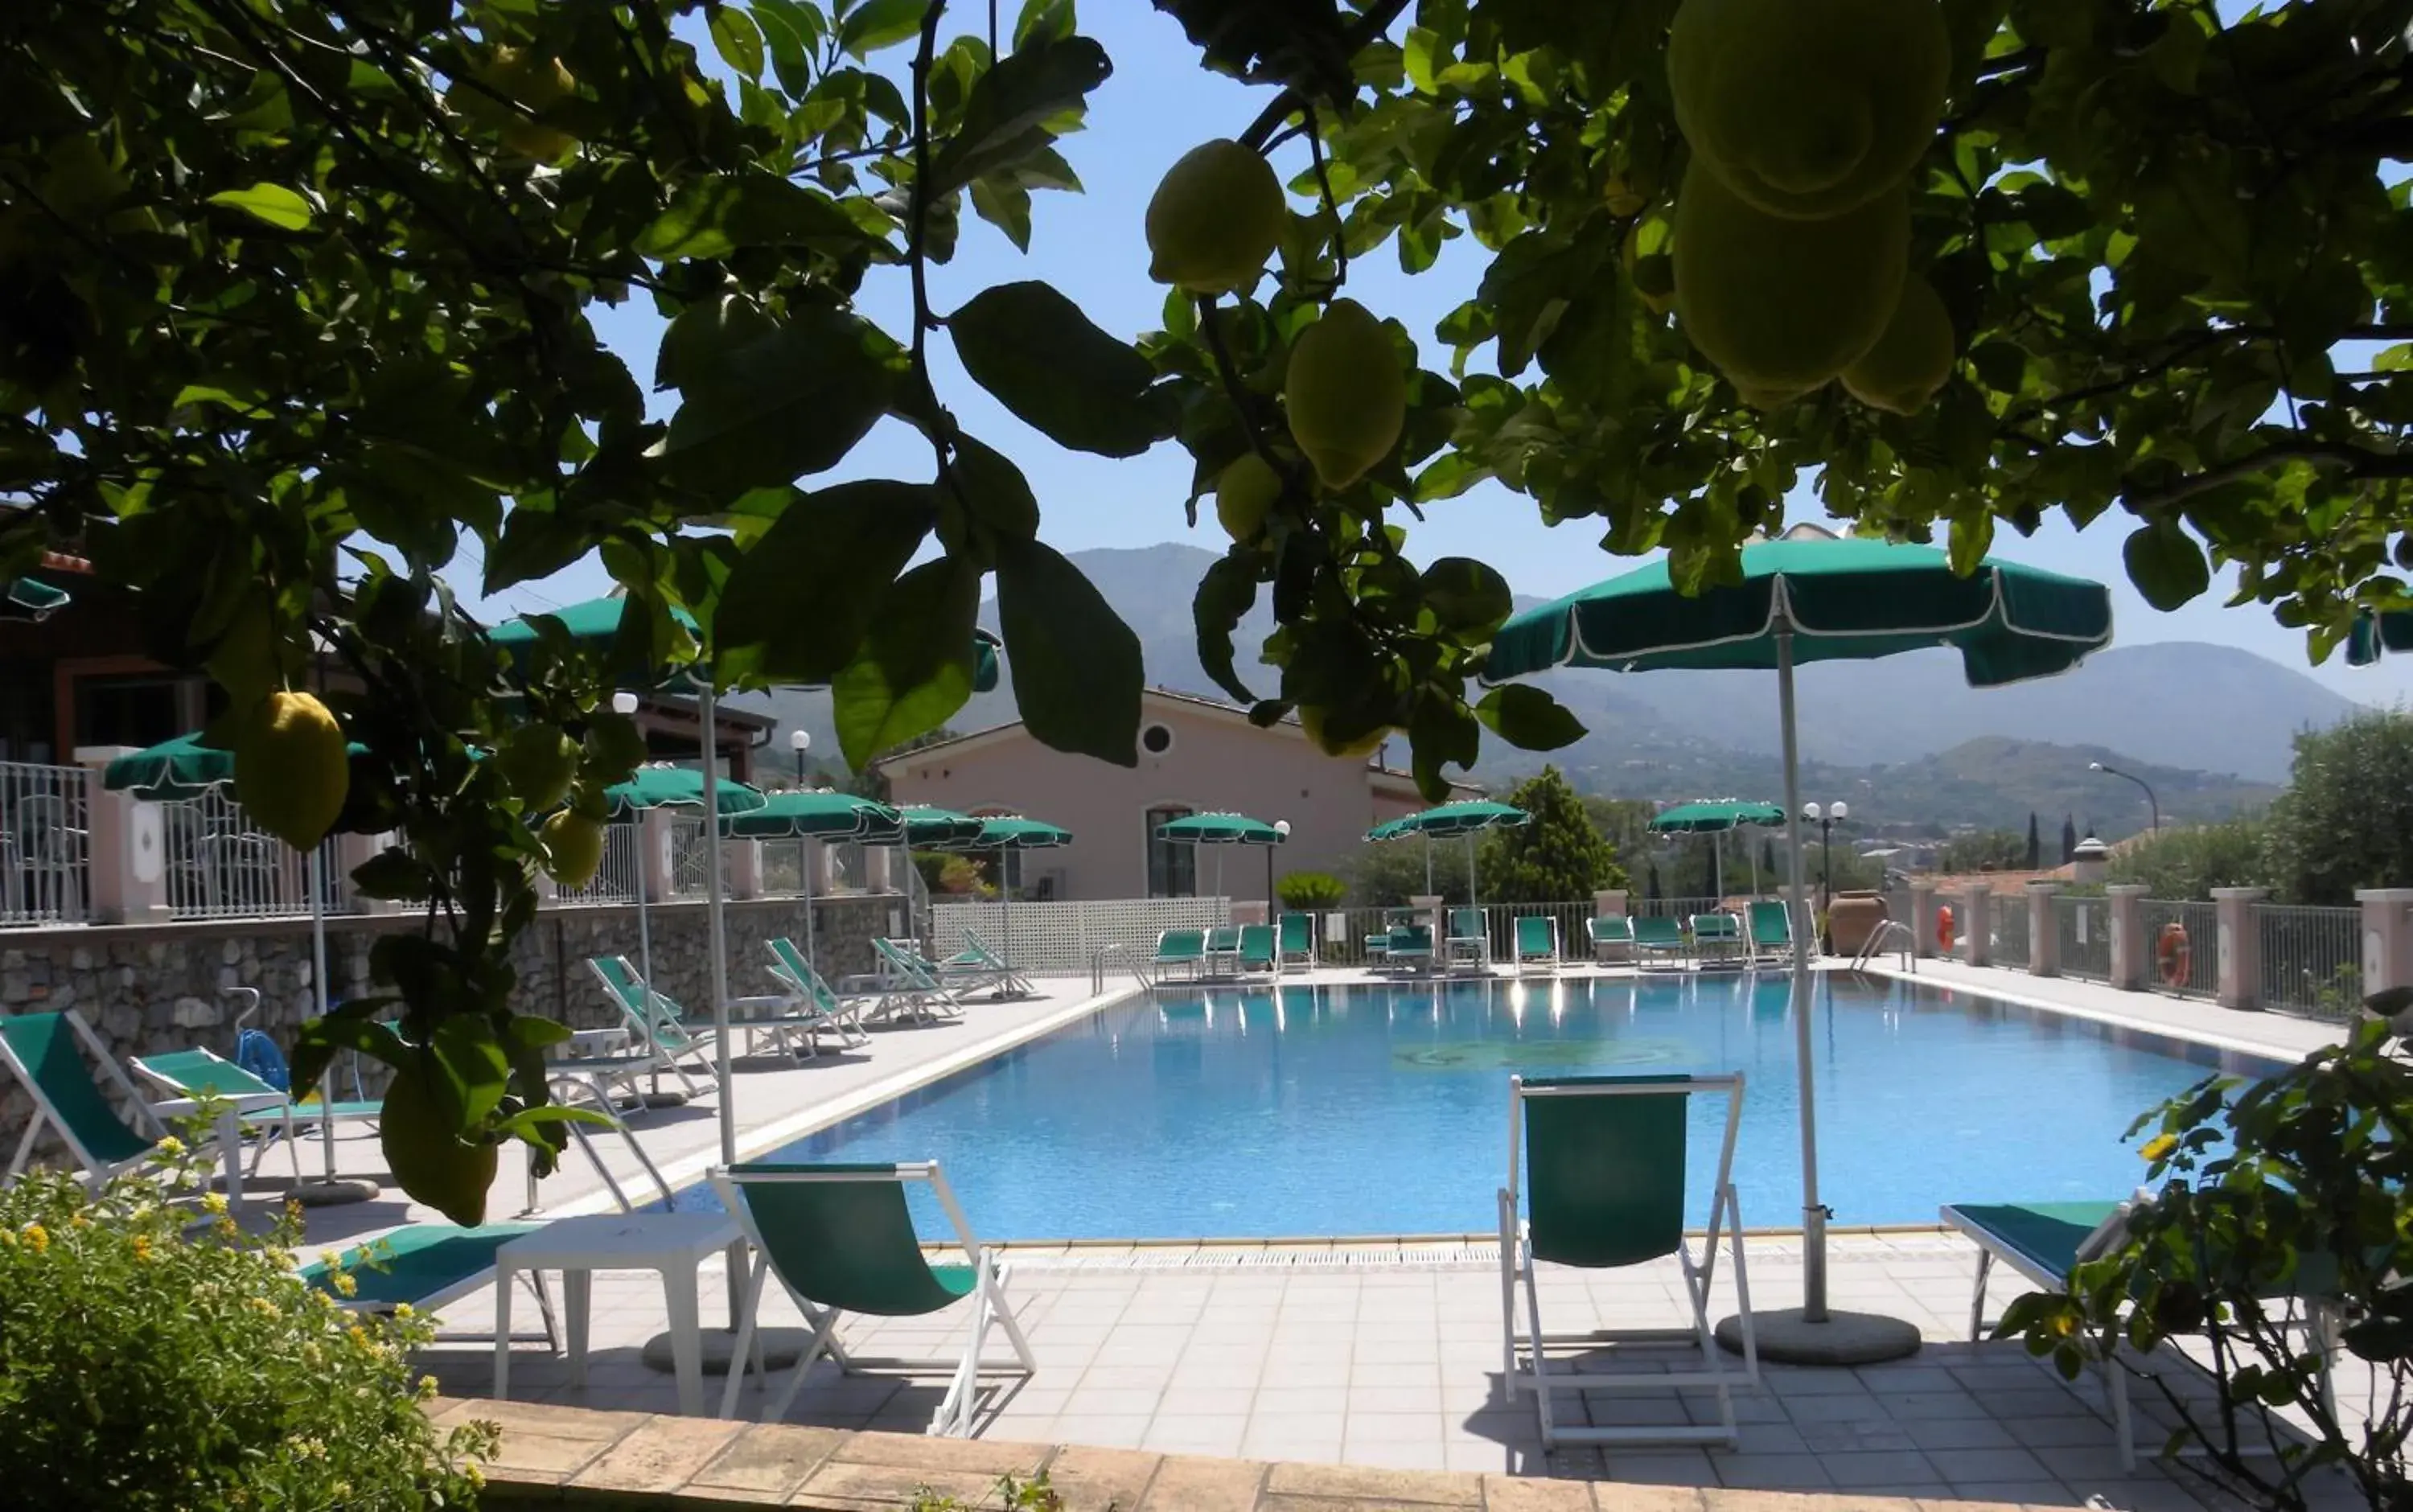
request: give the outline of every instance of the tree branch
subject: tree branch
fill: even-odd
[[[2345,467],[2347,480],[2382,480],[2413,478],[2413,453],[2384,453],[2339,444],[2307,440],[2273,444],[2226,464],[2191,474],[2166,487],[2142,493],[2125,493],[2123,497],[2132,511],[2169,505],[2290,461],[2301,460]]]
[[[1285,86],[1239,136],[1240,143],[1261,153],[1269,138],[1290,114],[1305,103],[1295,87]],[[1407,10],[1409,0],[1380,0],[1361,16],[1347,37],[1348,51],[1352,56],[1370,41],[1385,33],[1389,25]]]

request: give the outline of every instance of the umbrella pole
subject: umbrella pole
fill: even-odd
[[[1424,838],[1424,845],[1426,852],[1426,869],[1427,896],[1431,896],[1434,891],[1432,846],[1430,834],[1427,833]]]
[[[724,900],[720,862],[719,813],[717,785],[716,691],[708,678],[697,684],[699,721],[703,749],[703,802],[707,852],[706,909],[720,1165],[736,1164],[736,1132],[732,1093],[726,968]],[[742,1238],[731,1245],[727,1254],[728,1276],[736,1277],[746,1274],[747,1244]],[[741,1288],[732,1284],[728,1289],[731,1330],[738,1329]]]
[[[1467,869],[1469,906],[1473,908],[1480,908],[1476,881],[1475,863],[1475,833],[1470,829],[1466,836]]]
[[[1788,885],[1793,956],[1790,986],[1798,1067],[1803,1199],[1804,1272],[1803,1322],[1817,1325],[1828,1320],[1825,1231],[1826,1210],[1819,1199],[1815,1122],[1807,913],[1802,858],[1803,839],[1799,784],[1793,635],[1789,621],[1780,620],[1776,629],[1779,692],[1787,841],[1790,863]]]
[[[298,1179],[292,1190],[293,1198],[309,1206],[331,1206],[376,1198],[380,1189],[367,1179],[343,1179],[337,1176],[333,1116],[319,1119],[323,1173],[318,1178]],[[311,900],[313,993],[318,1015],[323,1020],[330,1011],[325,924],[323,842],[307,852],[305,876]],[[337,1096],[332,1064],[320,1081],[319,1093],[325,1112],[331,1114]]]
[[[649,1037],[659,1037],[658,996],[655,990],[650,947],[650,933],[644,848],[644,827],[642,812],[633,827],[635,888],[640,935],[640,979],[644,985],[644,1016]],[[662,1097],[659,1065],[650,1075],[648,1102]]]
[[[1722,903],[1724,898],[1723,879],[1723,832],[1712,830],[1713,866],[1713,891],[1716,896],[1714,902]]]
[[[800,881],[803,897],[803,917],[805,936],[805,959],[818,969],[814,952],[814,911],[811,868],[814,856],[815,842],[809,838],[799,837]]]

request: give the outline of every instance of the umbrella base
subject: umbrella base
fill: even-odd
[[[669,1107],[684,1105],[690,1100],[685,1091],[666,1090],[649,1091],[640,1094],[637,1100],[642,1106],[647,1108]]]
[[[1800,1308],[1754,1313],[1755,1348],[1760,1359],[1784,1364],[1838,1367],[1877,1363],[1902,1358],[1918,1352],[1922,1342],[1918,1328],[1909,1323],[1881,1315],[1830,1310],[1825,1322],[1806,1323]],[[1720,1345],[1732,1354],[1741,1352],[1740,1317],[1730,1316],[1718,1322],[1714,1332]]]
[[[380,1187],[374,1181],[363,1178],[313,1178],[301,1180],[289,1187],[287,1194],[289,1199],[305,1207],[332,1207],[374,1200],[380,1195]]]
[[[759,1330],[765,1369],[774,1371],[792,1367],[808,1342],[809,1331],[800,1327],[766,1327]],[[727,1328],[706,1327],[701,1333],[701,1358],[703,1374],[723,1376],[729,1371],[735,1334]],[[640,1356],[646,1368],[666,1374],[675,1371],[670,1334],[666,1331],[653,1336],[644,1345]]]

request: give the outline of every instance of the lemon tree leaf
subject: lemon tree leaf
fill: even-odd
[[[2198,544],[2174,523],[2156,520],[2130,534],[2123,547],[2124,564],[2132,582],[2150,605],[2163,612],[2172,611],[2206,591],[2210,585],[2210,568]]]
[[[959,557],[944,557],[916,566],[896,582],[886,595],[857,655],[832,681],[834,716],[843,755],[851,767],[863,770],[876,755],[939,728],[969,700],[975,672],[973,644],[983,575]]]
[[[716,648],[725,655],[742,648],[749,674],[766,681],[817,685],[828,682],[853,659],[883,600],[935,522],[935,497],[929,485],[886,481],[863,481],[836,485],[794,498],[736,563],[721,591],[713,627]]]
[[[1113,68],[1103,48],[1086,37],[1047,37],[1000,59],[976,81],[966,101],[959,127],[932,159],[929,194],[945,195],[1044,149],[1062,127],[1072,126],[1088,95],[1108,77]]]
[[[1545,690],[1526,685],[1509,684],[1491,689],[1473,707],[1482,723],[1511,744],[1527,750],[1554,750],[1575,743],[1587,733],[1585,726]]]
[[[1170,433],[1169,412],[1151,390],[1155,370],[1145,356],[1091,323],[1073,302],[1044,282],[1025,281],[988,288],[946,319],[959,356],[973,378],[1020,419],[1064,446],[1115,457],[1135,456]]]
[[[682,402],[658,449],[675,482],[715,499],[733,497],[751,488],[781,484],[836,465],[886,409],[904,367],[904,352],[892,338],[857,316],[823,307],[809,307],[763,332],[719,347],[699,340],[694,361],[680,363]]]
[[[262,182],[244,188],[221,191],[208,197],[210,203],[242,211],[266,224],[285,231],[308,230],[315,217],[311,204],[301,194],[287,186]]]
[[[1051,749],[1095,757],[1123,766],[1136,766],[1142,668],[1141,643],[1084,574],[1055,550],[1036,541],[1001,541],[997,556],[999,613],[1019,711],[1031,734]]]

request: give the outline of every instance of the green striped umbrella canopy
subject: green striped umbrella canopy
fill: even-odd
[[[184,802],[197,799],[214,790],[232,785],[236,759],[232,750],[204,744],[204,733],[193,732],[111,760],[103,770],[105,789],[131,793],[138,798],[159,802]],[[347,754],[355,760],[367,754],[365,746],[353,741],[347,746]]]
[[[1513,616],[1494,637],[1484,676],[1496,682],[1568,665],[1634,672],[1661,669],[1757,669],[1776,672],[1792,917],[1806,919],[1793,671],[1799,661],[1875,659],[1940,645],[1959,650],[1971,686],[1994,687],[2066,671],[2111,640],[2110,595],[2100,584],[1986,556],[1963,576],[1940,549],[1872,538],[1838,537],[1813,526],[1742,547],[1739,580],[1681,592],[1663,559]],[[1760,1351],[1778,1358],[1834,1358],[1826,1294],[1825,1210],[1818,1197],[1808,929],[1795,928],[1791,999],[1799,1081],[1805,1243],[1804,1307],[1795,1315],[1760,1315]],[[1858,1337],[1879,1342],[1849,1353],[1854,1364],[1909,1353],[1917,1346],[1915,1327],[1868,1318]]]
[[[701,807],[703,801],[702,770],[677,765],[658,764],[639,767],[630,778],[605,789],[606,803],[615,817],[662,807]],[[726,777],[718,777],[715,783],[717,801],[723,815],[749,813],[764,807],[767,796],[756,788]]]
[[[759,806],[723,820],[723,832],[731,837],[759,839],[801,838],[893,838],[902,824],[901,815],[890,806],[853,793],[809,791],[786,791],[766,794]]]
[[[4,594],[0,592],[0,619],[39,620],[70,603],[70,596],[67,591],[37,578],[21,577],[8,582]]]
[[[1650,822],[1649,828],[1659,832],[1694,833],[1724,831],[1745,825],[1780,826],[1784,823],[1784,810],[1776,804],[1731,799],[1692,801],[1662,811]]]
[[[968,850],[1021,851],[1059,847],[1070,844],[1074,838],[1070,832],[1046,822],[1017,816],[999,816],[983,820],[980,831],[971,839],[961,842],[958,848]]]
[[[2413,650],[2413,609],[2361,614],[2356,620],[2346,645],[2346,660],[2351,666],[2366,666],[2380,660],[2385,653],[2402,654]]]
[[[985,821],[953,810],[927,805],[903,806],[897,809],[903,827],[903,841],[911,848],[926,850],[948,850],[967,848],[966,843],[977,838],[984,827]]]
[[[1286,834],[1272,824],[1241,815],[1230,813],[1204,813],[1192,815],[1159,825],[1157,833],[1161,839],[1196,844],[1231,844],[1274,846],[1286,842]]]
[[[1370,840],[1384,840],[1421,835],[1429,838],[1446,838],[1473,834],[1486,829],[1521,825],[1530,820],[1529,812],[1509,805],[1485,799],[1443,805],[1376,826],[1367,837]]]

